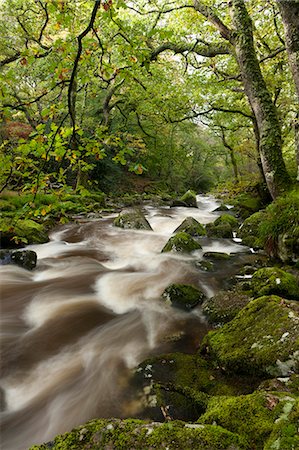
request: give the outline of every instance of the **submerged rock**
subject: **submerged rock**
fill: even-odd
[[[118,217],[114,220],[113,224],[118,227],[126,229],[152,230],[152,229],[149,223],[142,212],[140,210],[134,209],[132,210],[125,210],[120,213]]]
[[[183,232],[179,232],[174,236],[170,238],[164,247],[163,246],[162,252],[171,252],[169,251],[182,252],[189,253],[195,250],[197,250],[202,248],[200,244],[196,241],[187,233]]]
[[[203,225],[198,222],[197,220],[192,217],[187,217],[182,223],[174,232],[174,233],[181,232],[185,232],[191,235],[191,236],[198,237],[204,236],[206,235],[206,231]]]
[[[264,296],[250,302],[239,312],[235,318],[220,329],[209,333],[204,339],[201,349],[202,352],[207,353],[225,370],[230,372],[266,376],[285,376],[293,372],[298,373],[299,367],[299,308],[297,302],[290,302],[275,296]]]
[[[250,300],[249,296],[242,292],[238,292],[236,289],[231,291],[221,291],[213,297],[209,299],[205,300],[202,306],[203,313],[207,316],[209,322],[213,324],[223,324],[233,319],[238,313],[238,312],[248,304]]]
[[[189,310],[193,308],[204,301],[206,295],[202,291],[195,287],[190,285],[178,284],[172,284],[166,288],[162,295],[163,299],[172,306],[185,310]]]
[[[208,258],[214,260],[228,260],[230,259],[230,255],[226,253],[220,252],[205,252],[203,255],[203,257]]]
[[[278,268],[274,267],[268,267],[257,270],[253,275],[251,283],[251,287],[256,297],[257,296],[275,294],[283,297],[289,299],[299,300],[299,286],[295,276]]]
[[[34,251],[30,250],[21,250],[17,251],[5,250],[0,250],[0,265],[14,264],[28,270],[31,270],[36,267],[37,259],[37,255]]]

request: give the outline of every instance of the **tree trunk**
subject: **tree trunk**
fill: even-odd
[[[299,0],[277,0],[281,14],[285,32],[285,41],[288,54],[290,68],[293,76],[298,99],[299,102]],[[295,120],[295,147],[297,167],[298,174],[297,177],[297,181],[299,181],[299,113],[298,113]]]
[[[260,141],[260,152],[263,169],[267,185],[272,198],[276,198],[284,190],[290,185],[290,179],[286,169],[282,154],[282,143],[281,132],[276,110],[262,74],[255,50],[253,39],[252,22],[247,11],[244,0],[231,0],[230,6],[232,21],[235,29],[232,35],[231,40],[235,48],[236,58],[240,69],[245,91],[257,121]]]

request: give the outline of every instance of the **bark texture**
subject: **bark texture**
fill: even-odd
[[[246,8],[244,0],[231,0],[230,7],[232,21],[234,28],[232,35],[232,39],[235,50],[236,57],[240,70],[245,91],[255,115],[259,132],[260,146],[260,152],[263,169],[268,188],[272,197],[275,198],[285,189],[289,186],[290,180],[282,155],[282,142],[280,126],[275,106],[272,101],[271,97],[262,74],[254,47],[252,22]]]

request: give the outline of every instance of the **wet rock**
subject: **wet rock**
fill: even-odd
[[[187,204],[189,208],[190,207],[197,207],[196,193],[194,191],[190,190],[188,190],[179,200]]]
[[[152,230],[152,229],[149,223],[142,212],[140,210],[134,209],[132,210],[125,210],[120,213],[118,217],[114,220],[113,224],[118,227],[126,229]]]
[[[187,217],[182,223],[174,232],[174,233],[181,232],[185,232],[195,237],[200,237],[206,235],[206,231],[203,225],[198,222],[197,220],[192,217]]]
[[[234,231],[239,228],[239,223],[237,219],[233,216],[230,214],[224,214],[219,217],[212,223],[208,223],[206,226],[206,230],[209,237],[230,238],[234,237],[233,236],[233,231]]]
[[[164,423],[145,421],[134,419],[123,420],[117,419],[95,419],[63,435],[57,436],[54,441],[53,450],[86,449],[101,449],[105,450],[128,449],[142,450],[149,449],[186,449],[209,450],[217,450],[221,448],[229,450],[244,450],[248,448],[240,436],[215,425],[199,426],[194,427],[194,424],[187,424],[173,421]],[[33,446],[30,450],[47,450],[47,444]],[[82,428],[86,428],[86,437],[84,441],[80,441],[80,433]]]
[[[205,300],[202,306],[203,313],[207,316],[208,320],[211,324],[223,324],[233,319],[239,312],[243,308],[249,303],[250,297],[244,293],[237,290],[230,291],[221,291],[213,297],[209,299]]]
[[[205,252],[203,255],[203,257],[208,258],[214,260],[222,261],[224,260],[228,260],[230,259],[230,255],[226,253],[220,252]]]
[[[235,318],[220,329],[209,333],[205,337],[201,348],[202,352],[209,354],[211,358],[225,370],[234,373],[242,373],[263,376],[285,376],[294,372],[298,373],[299,367],[299,307],[297,302],[290,302],[275,296],[264,296],[250,302],[239,312]]]
[[[202,261],[200,260],[195,262],[196,267],[206,272],[210,272],[214,270],[214,264],[212,262],[208,261]]]
[[[195,287],[190,285],[178,284],[172,284],[166,288],[162,295],[163,299],[172,306],[185,310],[189,310],[193,308],[204,301],[206,295],[202,291]]]
[[[171,202],[170,207],[188,207],[190,206],[186,203],[178,199],[176,199]]]
[[[28,270],[31,270],[36,267],[37,259],[37,255],[34,251],[28,250],[10,251],[12,250],[0,250],[0,265],[14,264]]]
[[[255,213],[246,219],[240,227],[238,231],[237,236],[242,239],[242,243],[250,247],[255,249],[262,248],[262,243],[259,238],[258,231],[259,227],[263,220],[265,215],[265,211],[260,211]]]
[[[221,204],[221,205],[217,207],[217,208],[212,211],[214,212],[222,212],[229,211],[229,209],[225,204]]]
[[[241,436],[248,444],[248,448],[253,449],[278,448],[282,450],[290,449],[296,447],[265,447],[264,445],[268,440],[275,429],[277,423],[282,422],[286,425],[288,420],[296,410],[296,398],[290,394],[282,393],[271,393],[258,391],[248,395],[233,397],[212,397],[209,401],[206,411],[197,422],[201,424],[217,424],[228,430]]]
[[[189,253],[195,250],[201,249],[201,245],[196,241],[187,233],[183,232],[179,232],[174,236],[170,238],[164,247],[163,246],[162,252],[168,252],[172,251],[177,252],[182,252]]]
[[[281,260],[285,262],[290,261],[299,261],[299,227],[296,227],[290,232],[278,235],[277,250],[277,255]]]
[[[258,296],[274,294],[281,296],[288,299],[292,299],[299,300],[299,286],[295,276],[278,268],[274,267],[267,267],[257,270],[253,275],[251,283],[251,287],[255,296]]]

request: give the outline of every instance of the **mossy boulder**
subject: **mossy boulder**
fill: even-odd
[[[187,204],[188,207],[197,207],[196,193],[192,190],[188,190],[184,195],[179,198],[180,201],[186,204]]]
[[[207,317],[209,322],[213,324],[223,324],[230,321],[237,315],[239,311],[249,303],[250,297],[244,293],[237,290],[232,290],[230,291],[221,291],[211,298],[204,301],[202,308],[203,312]]]
[[[203,257],[216,261],[223,261],[228,260],[230,259],[230,255],[226,253],[222,252],[205,252],[203,255]]]
[[[259,227],[263,220],[265,216],[264,211],[260,211],[255,213],[246,219],[240,227],[237,234],[242,240],[243,244],[253,248],[262,248],[262,243],[259,238],[258,231]]]
[[[195,262],[196,267],[205,272],[210,272],[214,270],[214,266],[213,262],[209,261],[200,260]]]
[[[286,377],[283,377],[273,378],[265,380],[259,385],[258,390],[266,391],[270,391],[287,392],[294,394],[298,396],[299,394],[299,374],[297,374],[293,373]]]
[[[5,248],[13,247],[26,244],[37,244],[44,243],[48,241],[48,236],[44,228],[44,226],[30,219],[22,220],[13,220],[6,218],[2,218],[4,219],[0,219],[0,224],[1,246]]]
[[[201,290],[191,285],[177,284],[172,284],[165,289],[162,295],[162,297],[165,301],[167,303],[174,307],[186,310],[189,310],[193,308],[204,301],[205,295]]]
[[[294,450],[299,448],[299,435],[298,431],[299,417],[299,400],[297,396],[296,402],[293,402],[291,398],[284,404],[282,413],[275,423],[271,434],[269,438],[266,442],[264,446],[263,450]]]
[[[118,227],[126,229],[148,230],[152,230],[152,229],[149,223],[142,212],[140,210],[134,209],[132,210],[126,210],[122,211],[114,221],[113,224]]]
[[[237,230],[239,226],[239,222],[238,221],[235,217],[230,214],[222,214],[221,216],[216,219],[213,223],[208,223],[206,226],[207,235],[210,237],[221,238],[232,238],[233,236],[233,231]]]
[[[268,267],[257,270],[253,275],[251,283],[251,287],[255,296],[259,296],[275,294],[288,299],[293,299],[299,300],[299,286],[295,276],[290,273],[286,272],[281,269],[274,267]]]
[[[161,253],[173,251],[176,252],[182,252],[189,253],[195,250],[201,249],[202,248],[200,244],[195,240],[188,233],[182,232],[178,232],[175,236],[171,237],[163,248]]]
[[[277,245],[277,255],[281,260],[285,262],[290,261],[299,261],[299,226],[291,228],[293,229],[278,236]]]
[[[187,217],[182,223],[174,232],[174,233],[181,232],[185,232],[191,235],[191,236],[198,237],[204,236],[206,235],[206,231],[203,225],[198,222],[197,220],[192,217]]]
[[[222,212],[229,211],[229,209],[225,204],[221,204],[221,205],[217,207],[217,208],[212,211],[214,212]]]
[[[263,377],[271,376],[286,376],[290,373],[299,371],[299,307],[297,302],[290,302],[275,296],[264,296],[250,302],[239,312],[235,318],[220,329],[208,333],[205,337],[200,351],[207,354],[225,370],[235,373],[251,374]]]
[[[284,417],[289,416],[296,406],[296,399],[288,393],[282,393],[255,392],[248,395],[233,397],[212,397],[209,401],[206,412],[199,418],[198,423],[205,424],[214,424],[224,428],[243,437],[250,449],[264,449],[264,443],[269,439],[277,424],[282,421],[285,422]]]
[[[263,203],[260,197],[254,194],[250,193],[243,193],[238,195],[234,202],[235,208],[234,208],[238,216],[242,218],[243,219],[245,219],[252,215],[253,213],[257,212],[263,207]]]
[[[244,450],[249,448],[242,437],[218,426],[210,425],[191,424],[178,421],[174,421],[166,423],[152,422],[133,419],[124,420],[114,419],[100,419],[93,420],[63,435],[57,436],[52,442],[45,444],[32,446],[30,450],[67,450],[73,449],[80,450],[94,449],[113,450],[141,450],[162,449],[175,450],[179,449],[190,450],[217,450],[221,449],[232,450]]]

